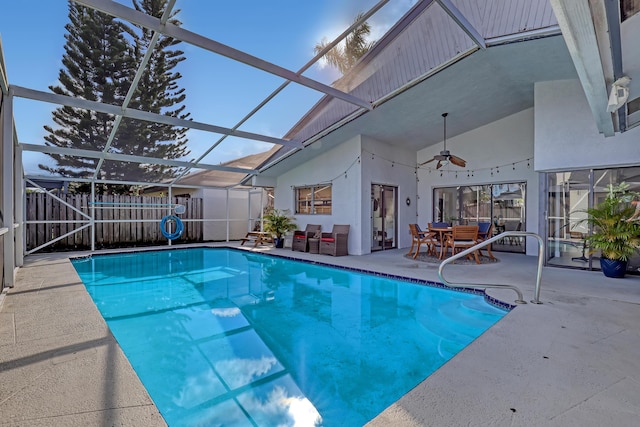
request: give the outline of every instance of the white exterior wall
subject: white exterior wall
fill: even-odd
[[[598,168],[638,165],[640,161],[640,126],[621,134],[606,138],[598,132],[594,119],[579,81],[575,80],[543,82],[535,84],[535,170],[540,171],[547,171]]]
[[[447,138],[447,148],[451,153],[467,160],[467,167],[463,169],[453,165],[443,167],[442,177],[439,171],[435,171],[435,161],[418,169],[418,222],[424,229],[428,223],[433,221],[433,189],[437,187],[449,187],[514,182],[526,182],[527,187],[526,200],[526,231],[538,232],[539,190],[538,174],[534,171],[533,160],[527,168],[527,159],[533,159],[534,151],[534,108],[526,110],[452,138]],[[418,164],[428,160],[441,151],[443,147],[443,142],[417,152]],[[526,251],[527,255],[537,255],[538,247],[537,242],[532,239],[527,239]]]
[[[299,229],[304,229],[307,224],[320,224],[323,231],[331,231],[333,224],[350,224],[349,243],[349,253],[359,255],[363,253],[360,242],[356,240],[362,233],[362,219],[361,186],[361,165],[358,161],[361,151],[361,138],[358,136],[303,164],[278,177],[277,185],[274,191],[275,201],[275,207],[279,209],[287,209],[295,213],[295,187],[308,186],[332,182],[332,215],[295,215],[296,223]]]
[[[203,197],[203,217],[205,220],[203,224],[203,239],[206,241],[225,241],[227,238],[227,189],[200,189],[195,197]],[[229,221],[229,240],[237,240],[245,236],[246,232],[253,228],[253,221],[248,218],[260,218],[261,206],[257,203],[249,203],[249,193],[246,189],[238,190],[232,189],[228,191],[229,211],[228,215]]]
[[[416,168],[416,157],[414,152],[399,149],[394,146],[363,136],[362,141],[362,183],[361,204],[363,208],[361,221],[362,227],[361,241],[362,253],[370,253],[372,237],[371,216],[371,184],[382,184],[397,187],[398,208],[397,213],[397,227],[398,231],[397,246],[401,248],[411,246],[411,239],[408,224],[415,222],[417,211],[416,197],[417,191]],[[411,204],[407,207],[406,202],[407,197],[411,200]]]

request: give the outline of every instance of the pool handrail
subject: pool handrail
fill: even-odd
[[[514,285],[498,284],[453,283],[446,280],[443,275],[443,270],[446,265],[462,257],[472,253],[494,242],[511,236],[522,237],[533,237],[537,239],[539,248],[535,291],[534,298],[531,302],[535,304],[542,304],[539,298],[542,272],[544,257],[544,241],[541,236],[536,233],[523,231],[506,231],[491,238],[483,241],[472,247],[453,255],[440,263],[438,270],[438,276],[441,282],[445,285],[451,287],[497,288],[510,289],[514,290],[517,294],[519,299],[515,300],[515,304],[526,304],[521,290]]]

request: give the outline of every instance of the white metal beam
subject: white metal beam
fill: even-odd
[[[14,205],[14,162],[13,107],[13,96],[9,93],[3,96],[2,106],[0,114],[0,128],[2,132],[2,194],[1,205],[3,217],[3,226],[8,231],[4,234],[3,251],[4,283],[8,287],[14,287],[15,253]]]
[[[110,0],[74,0],[75,2],[102,12],[161,33],[182,41],[199,47],[280,77],[321,92],[355,105],[371,110],[373,108],[370,102],[365,101],[312,79],[298,75],[292,71],[246,53],[175,25],[168,23],[163,25],[159,19],[148,15]]]
[[[191,168],[195,167],[200,169],[215,170],[247,174],[253,174],[257,173],[257,169],[248,169],[221,165],[195,164],[191,162],[175,160],[115,153],[104,153],[100,151],[94,151],[81,149],[49,146],[21,143],[22,149],[25,151],[37,152],[49,154],[54,154],[99,159],[103,157],[106,160],[112,160],[129,162],[143,164],[157,164],[166,166],[183,168],[187,167]]]
[[[444,10],[476,44],[482,49],[486,49],[486,44],[485,39],[450,0],[436,0],[437,2]]]
[[[4,56],[1,37],[0,39],[0,89],[3,95],[7,95],[9,86],[8,82],[8,78],[6,74],[6,68],[4,62]]]
[[[303,147],[300,142],[292,140],[287,140],[218,126],[164,115],[127,108],[123,109],[117,106],[68,96],[40,91],[19,86],[11,85],[9,90],[17,97],[90,110],[115,115],[113,116],[121,115],[125,117],[141,120],[171,125],[221,134],[225,134],[241,138],[260,141],[287,146],[296,147]]]
[[[575,67],[598,129],[605,136],[614,136],[615,132],[611,113],[606,111],[608,100],[607,88],[603,66],[600,56],[593,18],[588,0],[551,0],[551,4]]]
[[[196,185],[176,183],[175,185],[168,182],[153,182],[131,181],[124,181],[101,179],[94,180],[91,178],[81,178],[63,177],[47,175],[26,175],[25,178],[31,180],[56,180],[64,182],[80,182],[85,183],[108,184],[122,185],[123,184],[148,187],[151,186],[168,188],[172,185],[179,188],[200,189],[205,188],[218,189],[222,189],[238,187],[238,184],[233,184],[228,186],[212,185]]]
[[[24,217],[25,209],[24,204],[25,196],[23,175],[22,152],[21,148],[17,143],[15,135],[15,126],[14,128],[14,210],[15,222],[18,226],[18,232],[15,237],[15,263],[17,267],[23,266],[24,260],[24,251],[26,238],[26,234],[24,231]]]

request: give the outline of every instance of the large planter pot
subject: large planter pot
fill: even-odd
[[[600,263],[603,274],[608,277],[615,278],[621,278],[625,276],[627,267],[627,261],[613,260],[600,257]]]
[[[274,244],[276,248],[283,248],[284,246],[284,238],[276,238],[278,237],[274,238]]]

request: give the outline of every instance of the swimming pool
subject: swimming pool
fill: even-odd
[[[169,426],[194,425],[252,426],[293,425],[361,426],[414,387],[505,315],[508,311],[486,303],[482,295],[447,290],[379,276],[232,249],[200,248],[95,256],[71,261],[110,329]]]

